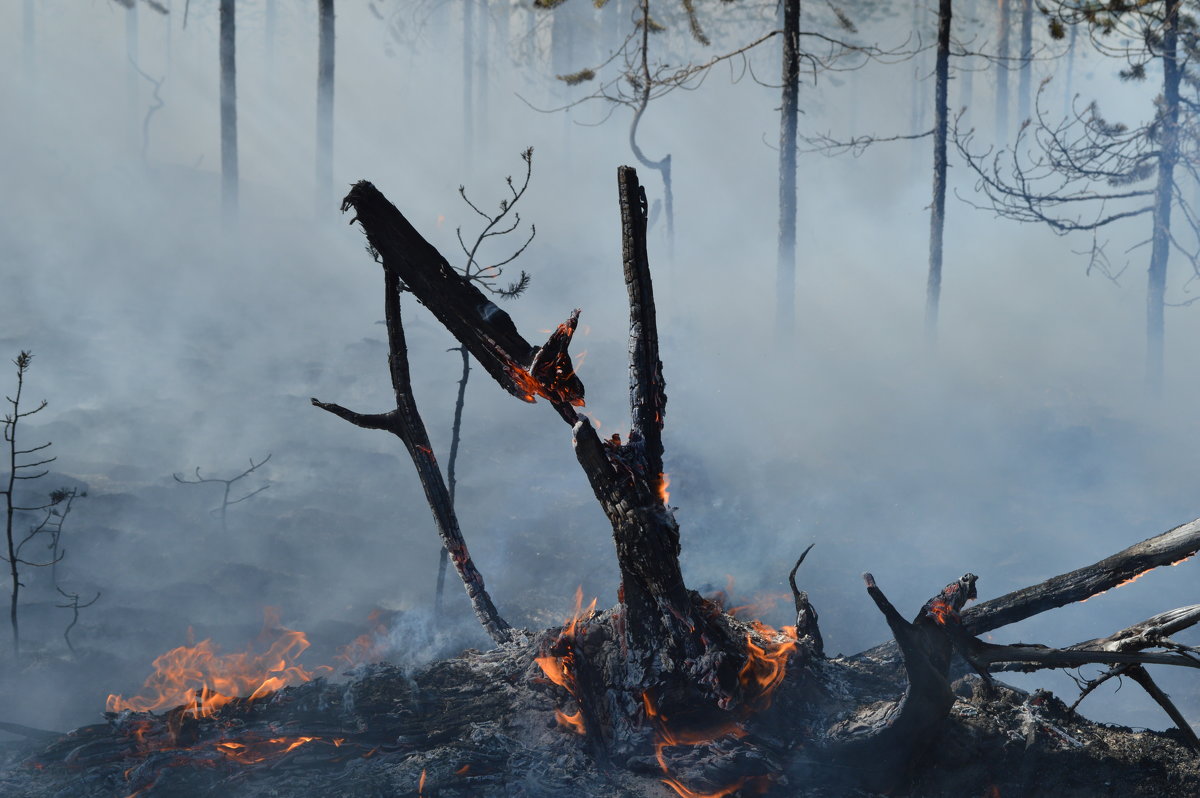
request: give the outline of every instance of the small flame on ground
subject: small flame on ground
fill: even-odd
[[[153,661],[154,672],[145,681],[140,694],[127,699],[120,695],[108,695],[106,711],[159,711],[185,705],[185,713],[194,717],[209,717],[239,696],[248,696],[250,701],[258,700],[287,686],[332,673],[332,667],[322,666],[310,671],[298,664],[297,659],[310,645],[304,633],[279,626],[278,609],[267,608],[259,643],[271,642],[266,651],[257,654],[251,645],[245,652],[223,655],[208,638],[193,646],[180,646],[158,657]]]
[[[418,796],[423,796],[423,792],[426,779],[426,771],[424,768],[421,772],[418,787]]]

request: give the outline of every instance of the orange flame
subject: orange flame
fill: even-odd
[[[670,478],[668,473],[660,473],[659,478],[659,483],[657,487],[658,496],[664,506],[667,506],[669,502],[669,495],[668,488],[670,485]]]
[[[267,608],[260,643],[271,642],[266,651],[258,653],[251,647],[244,652],[225,655],[219,654],[217,646],[207,639],[193,646],[181,646],[157,657],[153,662],[154,672],[145,681],[140,694],[127,699],[120,695],[108,695],[106,711],[157,711],[185,705],[185,714],[197,717],[209,717],[239,696],[248,696],[250,701],[258,700],[286,686],[303,682],[332,672],[333,668],[322,666],[309,671],[297,663],[297,658],[310,645],[304,633],[279,626],[278,610]]]
[[[583,598],[582,585],[576,590],[574,611],[553,645],[552,650],[565,650],[561,656],[549,654],[537,657],[534,660],[550,681],[566,690],[578,701],[574,672],[575,668],[574,641],[578,625],[581,620],[591,617],[595,609],[597,601],[594,597],[585,610],[582,605]],[[561,726],[581,735],[586,733],[581,710],[569,715],[559,710],[555,710],[555,718]]]
[[[747,635],[747,659],[739,673],[739,680],[745,694],[749,696],[747,703],[755,712],[770,707],[773,692],[784,679],[788,658],[797,646],[797,633],[794,626],[785,626],[779,632],[755,620],[751,626],[767,641],[764,646],[757,645],[751,635]]]
[[[1116,584],[1112,589],[1118,588],[1136,581],[1159,566],[1152,566]],[[1173,567],[1193,558],[1196,554],[1192,553],[1168,564],[1168,567]],[[1082,599],[1077,603],[1086,603],[1090,598],[1094,598],[1103,595],[1109,591],[1105,590],[1096,592],[1087,598]]]
[[[422,796],[426,779],[426,771],[427,770],[423,769],[420,776],[418,787],[418,796]]]

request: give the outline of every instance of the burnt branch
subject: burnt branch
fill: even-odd
[[[802,553],[789,573],[788,580],[793,595],[796,614],[796,623],[797,637],[801,639],[808,638],[811,642],[811,648],[813,655],[819,658],[824,658],[823,640],[819,628],[819,616],[810,601],[807,592],[799,589],[795,577],[799,568],[815,544],[809,545]]]
[[[406,343],[401,314],[401,295],[403,286],[408,283],[396,266],[396,251],[401,245],[389,239],[381,239],[379,244],[372,238],[371,243],[380,253],[384,268],[385,316],[389,347],[388,365],[396,404],[395,410],[381,414],[360,414],[338,405],[312,399],[312,404],[358,426],[389,431],[402,441],[416,469],[443,545],[462,581],[477,618],[490,637],[498,644],[509,642],[516,636],[512,626],[500,616],[469,553],[440,467],[433,453],[429,437],[413,396]],[[439,254],[437,266],[445,267],[458,284],[482,296],[477,289],[448,267]],[[409,231],[436,255],[435,251],[400,217]],[[398,216],[393,206],[382,200]]]
[[[963,613],[963,625],[970,634],[977,635],[1023,620],[1037,614],[1103,593],[1128,582],[1153,568],[1176,564],[1193,556],[1200,548],[1200,518],[1134,545],[1090,565],[1046,580],[1040,583],[979,604]]]

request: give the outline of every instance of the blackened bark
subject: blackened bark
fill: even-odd
[[[1008,88],[1010,39],[1009,34],[1009,0],[998,0],[998,47],[996,67],[996,78],[997,82],[995,118],[995,138],[998,143],[1006,141],[1008,134],[1008,114],[1009,92]]]
[[[397,409],[384,414],[366,415],[356,413],[338,405],[311,400],[313,404],[359,426],[389,431],[402,440],[416,468],[442,542],[448,552],[463,583],[477,618],[490,637],[500,645],[513,639],[513,629],[498,613],[485,587],[482,576],[475,566],[465,543],[450,496],[412,393],[406,342],[402,322],[400,301],[402,281],[396,270],[385,263],[385,321],[388,333],[389,351],[389,367]]]
[[[1174,201],[1174,170],[1179,158],[1179,128],[1181,71],[1178,59],[1178,41],[1180,0],[1163,0],[1164,20],[1161,45],[1163,72],[1162,104],[1159,113],[1159,152],[1157,182],[1154,196],[1152,248],[1148,273],[1146,381],[1151,391],[1157,393],[1162,389],[1164,365],[1164,310],[1167,269],[1170,251],[1170,230],[1172,206]]]
[[[316,206],[319,213],[323,213],[332,196],[333,125],[335,45],[335,25],[334,0],[318,0],[319,19],[318,70],[316,135]]]
[[[776,299],[776,329],[778,334],[786,336],[792,333],[795,325],[797,188],[797,157],[800,0],[784,0],[781,124],[779,174],[779,234],[777,258]]]
[[[1086,599],[1127,582],[1153,568],[1175,564],[1194,555],[1200,548],[1200,518],[1136,544],[1093,564],[979,604],[963,613],[963,625],[970,634],[977,635],[1020,621],[1045,611]]]
[[[224,219],[230,223],[236,218],[238,206],[238,166],[235,35],[235,0],[220,0],[219,17],[220,108],[222,206]]]
[[[952,0],[939,0],[938,32],[935,74],[935,106],[933,176],[933,195],[931,209],[929,268],[927,281],[926,334],[931,343],[936,339],[942,276],[947,159],[949,53],[952,12]]]

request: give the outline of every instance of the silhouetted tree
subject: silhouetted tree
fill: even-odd
[[[22,404],[25,376],[31,364],[33,354],[28,351],[21,351],[13,362],[17,370],[17,387],[14,395],[5,397],[10,406],[3,419],[3,439],[6,445],[8,472],[4,489],[0,492],[5,498],[6,520],[6,556],[0,556],[8,564],[11,585],[10,596],[10,618],[14,658],[20,658],[20,635],[18,607],[21,587],[21,566],[34,567],[46,567],[61,559],[61,554],[49,561],[35,561],[22,558],[23,548],[45,529],[46,522],[32,526],[29,532],[19,539],[15,527],[17,513],[46,511],[58,503],[53,497],[46,505],[20,506],[15,492],[19,482],[39,479],[50,472],[42,467],[54,461],[57,457],[45,457],[44,452],[51,446],[49,442],[23,449],[18,441],[19,426],[22,420],[39,413],[49,404],[44,399],[31,410],[22,410]]]
[[[316,149],[316,207],[322,215],[330,200],[332,192],[333,132],[335,44],[335,25],[334,0],[318,0],[318,25],[319,29]]]
[[[235,0],[220,0],[219,13],[220,112],[221,172],[223,215],[227,223],[236,219],[238,204],[238,166],[235,32]]]
[[[241,503],[264,491],[270,487],[269,483],[260,487],[232,501],[230,497],[232,486],[267,463],[271,457],[270,452],[264,459],[256,463],[250,458],[250,467],[237,475],[229,479],[211,477],[207,478],[201,476],[200,468],[196,467],[193,478],[184,478],[177,474],[172,474],[175,481],[182,484],[222,484],[224,488],[220,507],[214,508],[211,512],[219,514],[220,519],[223,530],[227,531],[227,511],[228,507]]]

